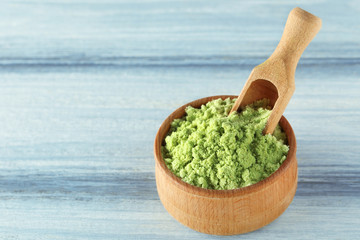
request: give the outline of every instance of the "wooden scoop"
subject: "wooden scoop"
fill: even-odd
[[[302,54],[305,49],[321,28],[321,19],[297,7],[292,10],[289,15],[286,23],[282,37],[277,47],[271,56],[263,63],[255,67],[252,71],[247,81],[230,112],[237,111],[239,107],[243,108],[247,105],[261,99],[266,98],[270,100],[270,104],[273,109],[269,118],[263,131],[264,134],[272,133],[279,121],[295,89],[295,81],[294,77],[297,64]]]

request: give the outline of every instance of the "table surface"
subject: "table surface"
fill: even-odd
[[[299,6],[323,18],[323,28],[303,54],[296,73],[296,91],[284,114],[293,126],[298,144],[299,179],[297,193],[292,203],[285,213],[266,227],[251,233],[225,239],[360,239],[360,126],[360,5],[359,1],[331,1],[327,0],[291,1],[170,1],[166,0],[132,1],[51,0],[45,1],[3,1],[0,11],[0,239],[221,239],[221,237],[202,234],[183,226],[171,217],[162,206],[157,193],[154,174],[153,143],[156,132],[163,120],[176,108],[189,101],[206,96],[239,93],[253,67],[262,62],[271,54],[280,39],[287,15],[292,8]]]

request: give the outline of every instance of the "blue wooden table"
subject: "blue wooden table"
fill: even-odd
[[[323,18],[323,28],[304,53],[296,73],[296,91],[284,114],[293,126],[298,142],[299,182],[295,198],[284,214],[266,227],[251,233],[225,239],[360,239],[360,28],[360,1],[248,1],[133,1],[51,0],[45,1],[2,1],[0,9],[0,239],[221,239],[221,237],[202,234],[185,227],[172,218],[163,207],[157,194],[154,174],[153,141],[158,128],[167,115],[182,104],[201,97],[224,94],[238,94],[254,66],[264,61],[272,52],[280,39],[287,15],[292,8],[299,6]]]

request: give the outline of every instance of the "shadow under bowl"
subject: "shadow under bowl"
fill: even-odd
[[[185,107],[190,106],[197,108],[204,104],[215,99],[238,98],[232,94],[202,98],[191,102],[180,107],[167,117],[160,127],[155,138],[154,149],[156,182],[158,193],[161,201],[167,211],[176,219],[181,223],[195,230],[203,233],[219,235],[231,235],[244,233],[256,230],[270,223],[282,214],[290,204],[295,194],[297,186],[297,176],[296,143],[295,135],[289,123],[283,115],[279,123],[288,138],[289,151],[286,159],[282,164],[277,171],[267,178],[255,184],[246,187],[230,190],[215,190],[202,188],[191,185],[183,181],[172,173],[166,165],[162,157],[161,151],[161,147],[168,132],[172,121],[185,115]]]

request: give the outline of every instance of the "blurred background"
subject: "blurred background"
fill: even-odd
[[[360,235],[360,178],[360,141],[358,137],[360,114],[360,1],[311,0],[307,1],[207,1],[203,0],[181,1],[156,0],[142,1],[49,0],[45,1],[2,1],[0,9],[0,239],[185,239],[219,238],[198,233],[183,226],[171,217],[162,206],[157,194],[154,174],[153,141],[159,125],[176,108],[195,99],[212,95],[239,94],[252,68],[261,63],[272,53],[281,37],[288,13],[298,6],[322,18],[323,27],[304,52],[296,71],[296,91],[284,114],[294,128],[298,144],[299,180],[297,193],[293,202],[285,213],[271,224],[255,232],[229,239],[244,237],[250,239],[357,239]]]

